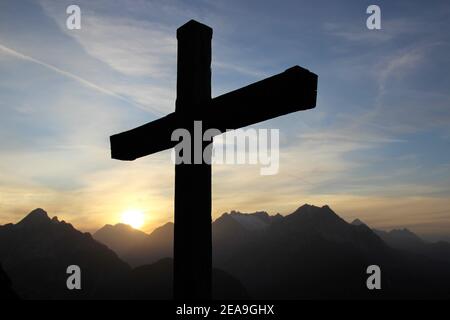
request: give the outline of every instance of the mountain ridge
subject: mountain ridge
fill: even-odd
[[[307,298],[345,297],[370,298],[377,297],[377,293],[369,293],[365,287],[366,274],[365,269],[368,265],[377,264],[386,272],[383,285],[386,289],[385,297],[421,297],[424,291],[440,288],[439,279],[428,274],[443,274],[444,280],[448,275],[439,266],[439,262],[426,262],[435,260],[435,256],[411,254],[407,251],[388,245],[381,235],[364,223],[348,223],[337,214],[328,206],[320,207],[304,204],[286,216],[277,215],[271,216],[262,210],[251,213],[245,213],[234,211],[224,213],[212,223],[213,241],[213,264],[241,280],[252,296],[263,299],[276,297],[288,299]],[[172,237],[167,235],[164,256],[171,256]],[[408,282],[407,278],[415,278],[420,285],[416,289]],[[304,288],[306,293],[292,289],[290,293],[285,290],[289,287]],[[173,233],[173,224],[167,226]],[[428,286],[434,289],[424,289]],[[141,259],[145,252],[140,254]],[[323,282],[327,279],[328,285]]]
[[[51,219],[43,209],[35,209],[16,224],[9,224],[0,226],[0,296],[10,299],[17,298],[15,291],[24,299],[54,300],[67,299],[171,299],[172,260],[159,260],[150,265],[145,265],[137,270],[132,268],[125,262],[120,259],[116,253],[103,244],[97,241],[88,233],[80,232],[70,224],[59,220],[55,217]],[[213,296],[226,299],[243,299],[248,297],[247,291],[238,280],[224,271],[215,269],[213,274],[215,281],[213,285]],[[82,290],[67,290],[66,281],[69,276],[66,271],[69,265],[76,265],[80,267],[82,278]],[[128,226],[120,225],[115,230],[130,230]],[[156,290],[157,283],[163,290]],[[160,266],[170,266],[165,269]],[[105,229],[111,229],[111,225]]]
[[[231,290],[225,290],[229,296],[242,297],[247,295],[257,299],[279,299],[376,298],[411,298],[450,297],[450,254],[445,243],[438,243],[416,252],[401,249],[387,243],[389,239],[383,240],[384,232],[378,233],[361,221],[346,222],[328,206],[320,207],[304,204],[287,216],[276,215],[272,216],[262,210],[248,214],[236,211],[223,214],[212,223],[213,239],[213,266],[223,272],[222,283],[230,285]],[[116,262],[124,260],[136,268],[132,269],[127,265],[126,270],[117,274],[115,283],[103,287],[85,298],[131,298],[139,299],[147,297],[162,298],[169,296],[171,271],[166,269],[172,263],[173,237],[173,223],[168,223],[147,234],[125,225],[107,225],[99,230],[110,232],[110,238],[126,242],[128,236],[135,240],[134,245],[123,245],[123,252],[116,254],[112,251],[114,243],[103,245],[98,244],[100,232],[93,236],[81,233],[69,224],[56,218],[51,219],[41,211],[37,211],[22,223],[0,226],[0,261],[5,260],[8,274],[12,271],[11,278],[24,297],[48,297],[25,291],[18,274],[30,271],[24,266],[30,263],[40,265],[33,258],[42,258],[48,262],[54,262],[57,254],[64,256],[67,252],[55,252],[46,246],[54,242],[64,247],[68,239],[78,239],[78,246],[85,247],[79,239],[82,238],[100,251],[89,252],[83,256],[87,259],[97,259],[100,252],[113,252]],[[368,291],[365,285],[367,278],[366,267],[373,264],[379,265],[382,271],[382,291]],[[11,259],[8,255],[9,246],[1,246],[3,239],[5,244],[19,242],[17,246],[27,259],[15,256],[16,265],[22,265],[21,269],[11,268]],[[391,233],[397,235],[414,235],[409,231],[402,230]],[[54,239],[54,228],[66,236]],[[30,242],[34,250],[23,250]],[[25,279],[34,279],[38,275],[33,273]],[[97,270],[95,274],[103,274],[102,270]],[[165,279],[160,285],[157,279]],[[63,294],[62,298],[74,298]],[[46,264],[41,262],[43,272]],[[449,257],[448,261],[439,256]],[[26,236],[27,240],[19,240]]]

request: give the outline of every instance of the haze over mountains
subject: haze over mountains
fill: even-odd
[[[387,244],[393,248],[404,250],[409,252],[427,256],[437,260],[441,260],[450,261],[450,243],[445,241],[429,242],[424,240],[414,233],[404,227],[403,229],[394,229],[389,231],[385,231],[376,229],[371,229]],[[351,223],[354,224],[365,224],[358,219],[357,219]]]
[[[427,243],[407,230],[396,230],[389,232],[373,230],[359,220],[349,223],[340,218],[331,208],[303,205],[291,214],[270,216],[265,212],[246,214],[234,211],[224,214],[213,223],[213,264],[217,268],[214,273],[215,297],[271,299],[380,298],[450,298],[450,243]],[[39,209],[15,225],[0,226],[0,260],[12,280],[14,289],[24,298],[81,298],[131,298],[166,299],[171,297],[173,224],[169,223],[156,229],[149,235],[122,224],[105,226],[91,236],[77,231],[69,224],[50,218]],[[84,294],[69,292],[65,287],[65,268],[69,264],[79,264],[87,277]],[[380,265],[382,273],[382,291],[369,291],[366,286],[366,268],[373,264]],[[34,281],[31,289],[28,282],[41,276],[42,280]]]
[[[173,243],[173,223],[168,223],[156,229],[149,235],[124,224],[106,225],[93,234],[93,237],[100,242],[105,244],[112,249],[124,260],[134,267],[149,263],[153,263],[165,257],[172,257]]]

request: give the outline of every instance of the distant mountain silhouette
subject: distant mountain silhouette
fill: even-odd
[[[414,233],[405,228],[403,229],[395,229],[388,231],[372,229],[386,244],[393,248],[407,251],[413,253],[418,254],[437,260],[441,260],[450,262],[450,243],[442,241],[431,243],[424,240]],[[357,219],[351,223],[356,224],[363,223]]]
[[[429,243],[407,230],[382,231],[373,230],[361,221],[346,222],[327,206],[319,207],[304,204],[291,214],[271,216],[264,211],[248,214],[235,211],[224,214],[213,223],[213,261],[216,268],[213,272],[213,296],[217,299],[238,299],[249,297],[260,299],[391,298],[450,298],[450,244],[445,242]],[[149,235],[125,225],[106,226],[95,233],[96,240],[89,234],[78,231],[71,225],[55,217],[51,219],[43,209],[36,209],[18,223],[0,226],[0,261],[5,272],[0,269],[0,295],[15,297],[13,290],[23,299],[167,299],[171,297],[172,287],[172,258],[173,224],[169,223],[157,229]],[[66,287],[66,267],[72,264],[80,265],[82,272],[82,291],[69,291]],[[372,264],[380,265],[382,272],[382,291],[369,291],[366,287],[366,267]],[[117,250],[122,258],[138,268],[133,269],[119,258],[113,250]],[[105,241],[108,246],[97,241]]]
[[[394,248],[402,249],[407,250],[414,251],[418,248],[426,245],[426,242],[414,233],[407,229],[396,229],[388,231],[373,229],[374,232],[378,235],[390,246]]]
[[[54,217],[51,220],[43,209],[35,209],[17,224],[8,224],[0,227],[0,258],[6,273],[0,268],[0,297],[14,297],[14,293],[11,289],[11,284],[20,297],[26,299],[170,299],[172,290],[172,259],[166,259],[133,270],[114,253],[111,249],[95,240],[89,233],[83,233],[77,230],[71,225]],[[223,271],[213,270],[213,298],[240,299],[248,297],[246,290],[239,281]],[[122,236],[129,236],[131,240],[138,241],[146,235],[123,225],[108,227],[98,234],[113,241],[112,235],[118,233]],[[80,266],[82,275],[82,290],[68,290],[66,286],[67,277],[66,270],[68,266],[73,264]],[[158,239],[158,230],[154,231],[154,239]],[[114,243],[120,246],[120,240]],[[164,237],[167,231],[162,231]],[[112,234],[110,228],[115,229]]]
[[[327,206],[321,207],[305,205],[285,217],[273,220],[268,228],[262,232],[246,229],[247,233],[242,232],[242,224],[238,226],[229,221],[232,215],[224,215],[213,223],[213,233],[222,235],[214,240],[214,264],[238,277],[249,290],[251,295],[258,298],[370,298],[441,297],[449,297],[450,272],[449,265],[444,265],[439,261],[391,248],[365,224],[355,225],[348,224]],[[368,291],[365,284],[367,279],[366,268],[372,264],[380,265],[382,272],[382,292]],[[236,233],[241,238],[236,241]],[[260,280],[265,279],[265,283]]]
[[[356,219],[350,224],[357,226],[363,225],[367,226],[367,224],[366,224],[362,221],[360,219]]]
[[[237,276],[249,290],[252,296],[263,299],[270,298],[288,299],[307,298],[339,298],[356,297],[365,291],[365,266],[368,262],[366,255],[375,258],[390,255],[389,248],[367,228],[351,226],[339,217],[328,207],[319,208],[314,206],[304,205],[286,217],[273,219],[264,231],[258,230],[253,231],[240,224],[235,224],[239,215],[225,214],[215,221],[213,226],[214,240],[214,259],[215,265]]]
[[[90,234],[80,232],[67,223],[56,218],[50,219],[45,211],[41,209],[36,209],[15,225],[11,224],[0,226],[0,258],[6,271],[9,275],[17,292],[24,298],[50,299],[61,298],[85,298],[98,297],[102,286],[107,283],[118,279],[131,268],[126,263],[120,260],[114,252],[92,238]],[[80,266],[83,276],[83,286],[81,291],[68,291],[66,285],[67,276],[66,271],[67,267],[74,264]]]
[[[213,223],[213,253],[214,265],[237,277],[249,291],[251,297],[264,299],[339,298],[450,298],[450,264],[437,254],[431,255],[418,254],[393,245],[360,221],[350,224],[343,220],[328,206],[320,207],[304,205],[285,217],[279,215],[271,216],[264,212],[249,214],[234,211],[224,214]],[[382,291],[369,291],[366,287],[366,267],[372,264],[380,265],[382,272]],[[171,248],[173,225],[167,225],[162,230],[168,234],[159,237],[164,248]],[[139,253],[135,248],[133,255],[142,257],[144,263],[147,258],[156,259],[155,255],[145,251]],[[163,255],[167,256],[172,252],[167,249]],[[444,242],[441,247],[446,247]]]
[[[126,225],[120,224],[113,226],[107,225],[94,233],[93,237],[113,250],[123,259],[129,263],[132,267],[153,263],[163,258],[169,257],[173,257],[173,223],[168,223],[152,231],[150,235]]]
[[[110,225],[108,224],[94,233],[93,235],[94,239],[95,239],[111,248],[120,256],[122,256],[130,251],[134,247],[139,245],[150,237],[147,234],[141,231],[135,229],[130,226],[125,224],[120,223],[115,225]]]

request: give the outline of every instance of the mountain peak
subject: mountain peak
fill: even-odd
[[[122,223],[118,223],[112,226],[110,225],[106,225],[106,227],[109,227],[121,230],[132,231],[137,229],[134,228],[130,225]]]
[[[407,228],[402,228],[404,229],[394,229],[388,232],[389,233],[393,236],[405,237],[419,241],[423,241],[421,238]]]
[[[252,231],[255,230],[261,230],[267,228],[272,222],[272,218],[267,212],[263,211],[258,211],[251,213],[243,213],[239,211],[233,210],[229,213],[225,213],[217,219],[216,219],[215,223],[222,224],[238,226],[244,229]]]
[[[127,224],[121,223],[117,223],[113,225],[111,224],[106,224],[94,233],[96,234],[105,233],[118,233],[122,234],[129,233],[145,233],[140,230],[136,229],[131,226]]]
[[[367,226],[368,225],[361,220],[357,218],[357,219],[354,220],[350,223],[353,225],[358,226],[363,225]]]
[[[167,223],[153,230],[151,234],[149,236],[153,239],[157,239],[164,238],[168,237],[169,239],[173,238],[174,228],[174,223],[172,222],[167,222]]]
[[[327,205],[320,207],[308,204],[304,204],[292,213],[286,216],[284,219],[287,222],[291,221],[296,221],[316,225],[322,225],[326,224],[331,225],[347,225],[347,223],[341,218]]]
[[[131,248],[144,241],[148,238],[148,234],[140,230],[134,228],[126,224],[120,223],[114,224],[116,225],[107,224],[98,230],[92,235],[94,239],[106,245],[116,251],[120,255],[122,254]]]
[[[94,238],[97,237],[102,237],[107,235],[108,237],[112,236],[113,238],[118,237],[120,238],[127,235],[133,235],[141,237],[143,236],[147,236],[147,234],[140,230],[136,229],[131,226],[127,224],[122,223],[118,223],[113,225],[109,224],[106,224],[101,228],[94,233]]]
[[[18,223],[20,225],[36,225],[44,223],[51,221],[46,211],[40,208],[37,208],[29,213],[29,214]]]
[[[291,214],[294,215],[314,216],[318,215],[331,214],[334,216],[337,216],[331,208],[327,205],[320,207],[308,204],[304,204],[297,209]]]
[[[41,208],[37,208],[33,210],[27,215],[29,216],[33,215],[38,216],[43,216],[48,217],[48,216],[47,212],[43,209]]]
[[[304,204],[297,209],[296,212],[298,211],[305,210],[310,210],[312,208],[317,208],[316,206],[308,204],[309,203],[306,203]]]

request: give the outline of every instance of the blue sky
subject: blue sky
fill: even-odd
[[[383,228],[406,227],[428,236],[450,234],[450,81],[450,34],[450,4],[446,1],[264,1],[161,1],[123,0],[76,1],[82,11],[82,30],[66,29],[66,9],[73,1],[5,1],[0,4],[0,223],[15,221],[35,207],[41,207],[87,230],[118,221],[121,211],[136,207],[146,212],[148,229],[172,219],[173,169],[168,151],[129,164],[110,160],[108,136],[155,119],[174,110],[176,78],[176,28],[193,18],[213,27],[213,97],[279,72],[297,64],[319,74],[318,108],[265,122],[255,127],[280,129],[281,143],[280,173],[267,177],[259,176],[259,166],[218,166],[214,168],[214,216],[233,209],[244,211],[267,210],[271,213],[289,213],[305,202],[320,205],[328,204],[347,220],[358,217],[375,226]],[[382,16],[382,30],[367,30],[365,9],[371,4],[379,4]]]

